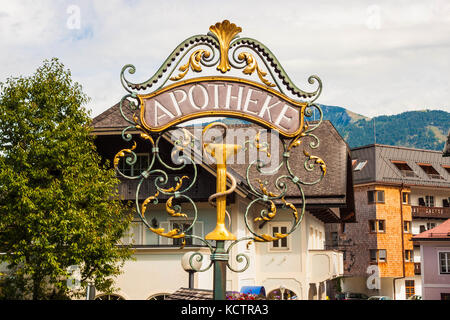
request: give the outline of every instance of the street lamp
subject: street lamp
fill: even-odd
[[[198,259],[193,259],[193,261],[191,264],[190,260],[193,255],[195,255],[195,252],[187,252],[182,256],[181,263],[182,267],[185,271],[189,273],[189,288],[192,289],[194,288],[194,275],[196,271],[197,270],[201,268],[202,264],[202,262],[197,260]]]

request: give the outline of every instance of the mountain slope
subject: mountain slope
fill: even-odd
[[[330,120],[351,148],[374,143],[376,138],[376,143],[382,144],[434,150],[442,150],[450,127],[450,113],[438,110],[410,111],[395,115],[387,116],[379,116],[371,119],[357,114],[352,113],[345,109],[340,107],[322,105],[322,109],[324,114],[324,119]]]
[[[323,116],[324,120],[330,120],[341,135],[347,142],[351,148],[375,143],[390,145],[442,151],[450,128],[450,113],[439,110],[409,111],[400,114],[387,116],[380,116],[373,118],[369,118],[359,114],[354,113],[344,108],[337,106],[320,105],[323,112]],[[247,123],[247,121],[238,119],[228,118],[224,118],[219,120],[227,124],[236,123]],[[319,115],[315,110],[315,114],[309,119],[318,121]],[[202,125],[209,123],[209,120]]]

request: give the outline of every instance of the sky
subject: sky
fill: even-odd
[[[233,1],[203,1],[181,0],[177,1],[115,0],[70,1],[54,0],[0,0],[0,83],[11,76],[30,75],[46,60],[56,56],[72,73],[73,79],[82,85],[84,92],[92,98],[88,106],[92,116],[96,116],[118,102],[126,93],[120,82],[120,71],[125,64],[134,64],[137,73],[126,78],[136,83],[149,79],[177,45],[190,36],[207,33],[211,25],[226,19],[243,28],[240,36],[253,38],[265,44],[275,55],[293,82],[302,89],[315,89],[306,82],[310,75],[318,75],[323,83],[323,91],[317,102],[326,105],[337,105],[365,116],[390,115],[412,110],[435,109],[450,111],[450,0],[369,1],[358,0],[338,1],[334,0],[312,1]]]

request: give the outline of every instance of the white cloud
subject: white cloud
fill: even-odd
[[[46,58],[57,56],[71,70],[75,80],[81,83],[92,100],[90,106],[95,116],[113,105],[125,92],[120,85],[119,74],[123,64],[132,63],[137,67],[136,74],[129,78],[138,82],[148,79],[181,41],[195,34],[207,34],[210,24],[227,19],[242,27],[242,36],[254,38],[267,45],[278,58],[294,82],[308,89],[306,80],[310,74],[319,74],[324,84],[324,91],[318,102],[333,105],[339,105],[367,116],[397,113],[412,109],[437,108],[450,111],[450,95],[448,75],[450,71],[448,60],[450,53],[450,5],[443,0],[427,1],[348,1],[344,4],[333,1],[230,1],[217,3],[209,1],[76,1],[16,1],[0,0],[0,35],[2,68],[0,72],[0,82],[10,75],[29,74]],[[67,29],[67,9],[71,4],[80,7],[80,29]]]

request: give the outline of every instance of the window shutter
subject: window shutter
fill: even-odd
[[[159,240],[159,245],[167,245],[171,244],[171,241],[172,239],[166,237],[158,236]],[[163,221],[165,222],[160,222],[160,228],[164,228],[165,232],[169,231],[170,226],[168,221]]]
[[[425,203],[424,198],[420,198],[418,199],[419,201],[419,206],[425,206]]]
[[[198,221],[194,224],[193,229],[193,235],[200,237],[203,237],[203,231],[204,233],[203,226],[203,221]],[[195,238],[193,238],[193,245],[203,245],[203,242]]]

